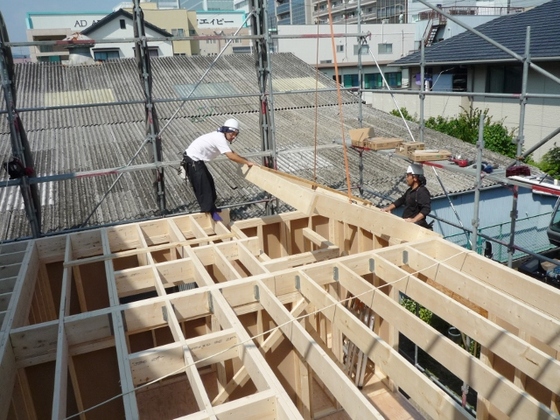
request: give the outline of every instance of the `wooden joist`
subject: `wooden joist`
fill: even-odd
[[[53,373],[41,383],[55,392],[40,399],[50,405],[42,415],[60,418],[78,414],[67,411],[71,388],[78,412],[99,403],[114,417],[155,417],[148,403],[152,396],[177,406],[176,418],[248,418],[309,419],[341,409],[352,418],[378,418],[383,399],[375,400],[379,390],[403,389],[420,409],[434,419],[467,418],[465,409],[399,353],[399,332],[479,393],[478,417],[553,418],[558,415],[560,360],[558,291],[446,241],[438,235],[380,211],[368,203],[299,179],[254,166],[244,175],[300,211],[227,224],[214,222],[204,214],[188,215],[39,239],[6,253],[0,247],[0,265],[19,267],[0,283],[11,295],[0,334],[0,390],[0,418],[6,417],[10,408],[30,413],[40,409],[32,371],[38,365]],[[481,344],[483,351],[479,360],[398,304],[402,292]],[[365,396],[343,369],[343,337],[357,347],[375,369],[370,375],[377,393]],[[360,300],[376,320],[372,328],[344,306],[347,295]],[[169,400],[163,382],[191,389],[192,399]],[[89,385],[98,371],[113,388],[103,394]],[[330,406],[316,404],[317,395],[335,395]],[[210,394],[208,380],[215,381]],[[95,367],[113,367],[103,372]]]

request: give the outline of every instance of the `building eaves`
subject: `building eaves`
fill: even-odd
[[[123,17],[132,20],[134,19],[133,15],[123,9],[120,9],[112,13],[111,13],[102,19],[98,21],[81,32],[82,34],[87,35],[94,33],[98,29],[110,22],[121,17]],[[165,37],[173,37],[172,34],[157,26],[145,20],[144,23],[145,27],[149,28]]]
[[[557,23],[560,18],[560,0],[553,0],[523,13],[500,17],[481,25],[475,29],[521,56],[524,55],[527,28],[531,26],[531,44],[530,55],[532,60],[560,60],[560,45],[556,40],[560,38],[560,27]],[[507,60],[512,60],[512,56],[470,31],[466,31],[443,41],[436,43],[424,50],[424,63],[429,65],[454,63],[455,64],[487,62],[497,62]],[[405,67],[418,65],[421,60],[421,54],[419,50],[409,55],[393,62],[392,65]]]

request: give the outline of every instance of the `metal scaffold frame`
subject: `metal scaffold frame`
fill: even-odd
[[[45,176],[26,176],[3,183],[0,187],[20,186],[22,193],[26,191],[36,191],[38,184],[86,176],[91,176],[149,170],[154,172],[154,189],[161,214],[166,212],[165,197],[164,168],[176,165],[179,162],[164,162],[161,157],[161,134],[166,128],[169,122],[160,130],[155,109],[157,103],[171,103],[176,102],[184,104],[186,100],[198,100],[190,97],[207,72],[202,77],[186,99],[159,99],[151,97],[151,71],[148,54],[141,54],[150,42],[172,39],[170,38],[146,38],[143,34],[142,12],[138,1],[136,0],[134,9],[135,25],[135,37],[130,39],[104,40],[104,42],[114,43],[126,41],[134,42],[141,80],[145,94],[144,101],[126,101],[78,106],[49,106],[41,110],[72,108],[90,106],[127,105],[135,103],[143,103],[146,109],[146,137],[143,145],[149,145],[153,164],[133,165],[134,158],[123,168],[109,168],[79,173],[73,173]],[[274,107],[272,90],[273,70],[270,63],[270,50],[268,46],[276,40],[294,38],[322,38],[357,37],[361,44],[366,45],[368,34],[362,34],[360,17],[361,1],[358,1],[358,34],[346,33],[291,35],[272,34],[266,27],[267,20],[265,2],[255,0],[252,4],[252,11],[247,17],[254,29],[254,35],[238,35],[239,30],[233,35],[173,37],[174,40],[193,40],[224,39],[229,41],[220,53],[221,55],[229,43],[237,39],[250,39],[254,41],[257,75],[260,91],[262,152],[251,155],[262,157],[265,166],[276,167],[276,160],[278,153],[274,136]],[[523,90],[519,96],[520,106],[520,125],[517,140],[518,150],[516,163],[560,133],[560,128],[556,129],[531,149],[523,153],[525,106],[529,98],[560,98],[560,95],[529,93],[527,89],[526,82],[529,69],[533,69],[559,83],[559,79],[531,61],[528,46],[523,57],[517,54],[465,24],[455,17],[423,0],[418,0],[423,4],[501,49],[523,63]],[[419,92],[401,91],[397,93],[420,95],[420,142],[424,135],[424,100],[427,95],[474,96],[500,98],[511,98],[511,95],[480,92],[441,92],[425,91],[422,83]],[[29,195],[24,194],[24,201],[34,238],[43,235],[40,228],[40,208]],[[11,47],[37,45],[56,45],[59,41],[46,41],[15,43],[8,42],[6,33],[0,41],[2,47],[0,51],[3,58],[11,51]],[[360,84],[358,95],[373,91],[377,94],[393,94],[385,80],[386,90],[363,89],[363,68],[361,55],[358,55],[358,68]],[[511,231],[509,247],[510,263],[514,250],[519,248],[514,245],[515,221],[517,217],[516,201],[514,196],[511,214]],[[4,89],[7,104],[13,104],[12,108],[0,110],[0,114],[15,115],[19,112],[38,110],[34,108],[15,108],[15,101],[9,100],[10,90]],[[12,86],[6,60],[0,60],[5,71],[2,72],[3,86]],[[498,181],[512,185],[516,188],[525,184],[501,177]],[[360,164],[359,187],[361,191],[363,181],[363,164]],[[360,100],[358,122],[362,125],[362,104]],[[302,93],[298,92],[275,92],[274,95]],[[526,46],[530,44],[530,32],[528,28]],[[21,154],[17,152],[18,148],[14,147],[14,156]],[[17,133],[15,126],[11,126],[12,133]],[[421,68],[425,65],[422,53]],[[230,95],[233,97],[257,95]],[[267,206],[267,210],[273,211],[273,206]],[[331,91],[335,89],[321,89],[321,91]],[[463,230],[468,231],[463,225],[459,220]],[[408,129],[413,141],[416,141]]]

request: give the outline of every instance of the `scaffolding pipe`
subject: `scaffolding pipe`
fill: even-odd
[[[419,96],[420,102],[420,106],[419,137],[419,141],[424,143],[424,129],[425,125],[424,120],[424,106],[425,96],[424,91],[425,91],[424,87],[425,83],[425,47],[424,42],[421,42],[421,46],[420,71],[420,92]]]
[[[147,150],[151,160],[155,163],[163,161],[161,133],[159,130],[159,123],[155,106],[152,99],[152,76],[151,65],[147,41],[145,33],[144,17],[139,0],[134,0],[134,11],[133,16],[134,34],[137,39],[135,46],[135,55],[138,66],[139,75],[142,83],[145,99],[145,115],[146,131],[147,137],[145,142],[152,146]],[[164,174],[163,168],[158,168],[153,170],[153,187],[158,205],[160,214],[165,214],[166,210],[166,204]]]
[[[482,185],[482,154],[484,147],[484,122],[485,114],[481,112],[479,123],[479,134],[478,141],[476,145],[477,149],[477,160],[476,183],[474,197],[474,204],[472,224],[473,230],[471,246],[471,249],[478,253],[477,244],[477,238],[480,221],[479,216],[480,196],[480,192]]]
[[[525,55],[523,63],[522,90],[520,100],[520,120],[519,131],[517,139],[517,156],[521,156],[524,139],[524,129],[525,109],[527,100],[525,96],[527,89],[527,85],[530,57],[530,25],[526,30]],[[513,247],[514,243],[516,222],[518,215],[517,204],[518,206],[518,189],[515,185],[513,188],[513,195],[511,215],[510,245],[508,248],[508,266],[511,268],[513,264],[513,255],[514,251]]]
[[[38,238],[41,233],[41,204],[39,198],[38,189],[36,185],[31,185],[30,180],[34,178],[36,174],[29,144],[22,122],[16,108],[16,97],[14,67],[13,58],[11,50],[4,42],[9,40],[4,20],[0,13],[0,78],[4,95],[4,99],[7,110],[7,116],[10,133],[13,159],[16,159],[16,164],[21,165],[20,173],[18,179],[25,210],[33,237]]]

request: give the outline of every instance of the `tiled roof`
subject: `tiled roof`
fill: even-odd
[[[478,31],[523,57],[525,51],[526,33],[527,27],[531,26],[530,39],[530,55],[532,61],[547,60],[560,60],[560,4],[560,0],[553,0],[522,13],[503,16],[476,27]],[[435,44],[425,49],[425,64],[438,64],[474,63],[487,62],[514,61],[513,57],[470,31],[467,31]],[[417,51],[390,64],[399,66],[420,65],[420,51]]]
[[[24,109],[45,107],[48,96],[57,93],[69,103],[82,101],[85,91],[109,90],[115,101],[142,101],[143,96],[134,58],[72,68],[51,64],[16,64],[18,100],[17,104],[30,144],[38,176],[43,176],[124,167],[134,158],[133,165],[150,163],[145,140],[144,108],[142,103],[28,111]],[[162,133],[164,162],[177,162],[188,143],[199,135],[214,130],[232,115],[241,122],[241,135],[232,148],[246,157],[262,150],[259,126],[259,102],[254,59],[252,55],[232,55],[220,59],[204,81],[218,91],[226,86],[237,93],[255,96],[206,99],[178,102],[177,86],[195,83],[213,60],[205,57],[166,57],[152,60],[154,75],[154,98],[167,101],[155,104]],[[278,157],[278,169],[308,179],[313,179],[315,138],[318,146],[317,182],[335,188],[345,188],[344,152],[340,145],[343,131],[347,139],[350,128],[358,128],[358,98],[352,93],[342,92],[342,117],[336,91],[296,93],[315,83],[316,70],[290,54],[275,54],[272,58],[275,91],[271,99],[275,107],[274,119]],[[55,232],[66,229],[115,223],[152,217],[158,212],[151,171],[144,170],[125,173],[94,212],[97,205],[116,179],[116,175],[90,176],[39,184],[44,232]],[[364,188],[392,198],[403,192],[402,172],[406,164],[403,160],[374,152],[364,152]],[[226,159],[214,161],[209,167],[216,179],[219,206],[261,201],[266,196],[263,192],[237,176],[238,166]],[[31,235],[19,191],[16,187],[0,188],[0,241]],[[199,209],[190,186],[177,175],[174,166],[165,170],[166,206],[171,213],[195,212]],[[408,132],[401,119],[363,105],[363,126],[373,126],[377,136],[408,138]],[[429,149],[447,149],[464,155],[474,156],[474,146],[428,129],[425,142]],[[449,193],[472,190],[474,179],[445,171],[441,175]],[[0,118],[0,161],[6,162],[12,153],[7,118]],[[359,155],[355,150],[348,150],[349,170],[354,184],[358,183]],[[237,209],[232,218],[253,217],[261,214],[262,206],[244,206]],[[444,194],[433,175],[428,172],[427,176],[433,196]],[[484,158],[504,165],[509,160],[486,150]],[[319,84],[334,90],[335,83],[327,76],[319,75]],[[89,97],[102,102],[110,97],[105,93]],[[366,192],[366,197],[380,205],[380,198]],[[418,140],[418,126],[409,122],[414,135]],[[1,170],[0,183],[8,180],[7,173]]]

